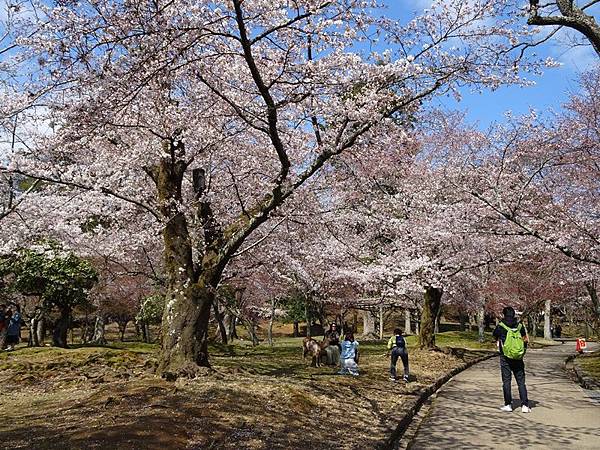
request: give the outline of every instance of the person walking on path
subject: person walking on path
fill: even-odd
[[[337,373],[341,374],[345,374],[349,373],[354,376],[359,376],[358,367],[359,356],[358,349],[359,344],[354,339],[353,332],[347,332],[344,341],[341,342],[341,356],[340,360],[341,370]]]
[[[394,328],[394,334],[388,341],[387,347],[391,352],[390,376],[390,380],[395,381],[397,380],[396,367],[399,357],[402,361],[404,370],[403,380],[408,383],[409,377],[409,370],[408,353],[406,347],[406,342],[403,336],[402,330],[399,328]]]
[[[527,347],[528,339],[527,332],[523,324],[518,322],[514,309],[506,306],[503,310],[504,317],[495,329],[493,335],[497,343],[500,354],[500,365],[503,387],[504,405],[500,410],[512,413],[512,399],[511,384],[512,374],[515,377],[518,387],[521,404],[521,409],[523,413],[527,413],[531,412],[527,395],[527,389],[525,383],[525,368],[523,358]]]

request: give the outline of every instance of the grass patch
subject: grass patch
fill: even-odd
[[[577,359],[577,363],[589,376],[593,378],[600,383],[600,352],[591,356],[582,357]]]

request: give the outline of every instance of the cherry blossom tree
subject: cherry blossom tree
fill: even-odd
[[[148,242],[161,235],[167,293],[159,370],[162,374],[194,375],[198,366],[208,365],[208,323],[215,294],[229,263],[246,245],[254,245],[257,230],[275,219],[276,211],[343,155],[367,147],[375,149],[407,130],[412,112],[433,95],[454,92],[467,82],[480,87],[524,82],[519,75],[519,54],[512,54],[513,42],[530,37],[510,19],[502,19],[508,7],[503,1],[441,1],[425,15],[404,25],[375,17],[370,11],[375,2],[352,0],[326,2],[311,0],[293,1],[232,0],[218,7],[210,1],[141,2],[121,3],[100,1],[41,6],[45,20],[23,19],[18,44],[37,57],[37,69],[31,76],[46,104],[42,119],[54,124],[54,131],[37,136],[34,146],[19,152],[0,170],[54,184],[34,201],[42,211],[49,201],[71,195],[79,199],[79,205],[58,221],[64,234],[75,235],[75,227],[100,211],[116,225],[134,221],[138,239]],[[372,54],[364,41],[363,36],[379,36],[379,43],[390,48],[381,54]],[[533,64],[522,68],[537,71],[540,66]]]

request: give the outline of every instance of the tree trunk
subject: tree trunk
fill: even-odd
[[[227,332],[228,342],[232,342],[235,339],[239,339],[238,334],[237,336],[236,321],[237,319],[235,315],[231,314],[227,314],[226,325],[227,323]]]
[[[150,327],[148,323],[147,322],[143,322],[143,331],[146,341],[144,342],[148,343],[152,343],[152,337],[150,331]]]
[[[219,302],[215,299],[213,306],[213,311],[215,319],[218,325],[218,330],[220,334],[220,339],[223,344],[227,344],[228,342],[227,334],[227,330],[223,322],[223,315],[220,310],[219,306]]]
[[[379,339],[381,340],[383,339],[383,335],[384,329],[383,331],[384,326],[383,315],[383,308],[381,305],[379,308]]]
[[[127,320],[118,320],[117,322],[119,331],[120,333],[120,341],[123,342],[124,342],[124,337],[127,325],[129,321]]]
[[[197,285],[193,284],[187,287],[181,283],[180,289],[168,289],[167,301],[162,322],[162,346],[159,360],[158,373],[169,380],[173,380],[180,376],[193,377],[197,374],[198,366],[209,367],[208,352],[208,326],[211,308],[214,297],[214,289],[201,282]]]
[[[44,344],[46,333],[46,317],[43,315],[41,315],[38,320],[37,323],[36,331],[38,344],[41,346],[45,345]]]
[[[420,335],[420,347],[424,349],[432,349],[436,348],[435,343],[435,336],[434,332],[435,326],[435,319],[438,313],[441,304],[441,300],[443,292],[442,288],[436,288],[428,286],[425,289],[423,308],[421,316]]]
[[[139,329],[143,343],[149,343],[149,337],[147,331],[147,327],[145,321],[141,320],[137,321],[136,322],[137,326]]]
[[[53,346],[58,347],[64,348],[68,348],[67,340],[70,318],[70,308],[62,308],[60,311],[60,317],[56,321],[54,326],[53,335]]]
[[[548,340],[552,340],[551,319],[551,303],[550,299],[545,301],[544,320],[544,339]]]
[[[477,327],[476,320],[476,315],[474,314],[470,314],[468,315],[469,323],[469,331],[473,331],[473,329]]]
[[[311,336],[311,320],[310,316],[308,302],[308,298],[307,300],[306,298],[304,307],[305,306],[304,310],[305,314],[306,330],[306,337],[310,338]]]
[[[533,314],[532,317],[532,334],[534,338],[537,337],[538,322],[538,318],[537,314]]]
[[[405,309],[405,331],[404,329],[405,334],[412,334],[411,323],[411,312],[409,309]]]
[[[268,328],[268,342],[271,347],[273,347],[273,327],[275,315],[276,305],[277,303],[275,298],[271,298],[271,305],[269,321]]]
[[[86,314],[85,322],[84,320],[84,325],[81,329],[81,343],[86,344],[89,340],[91,332],[90,330],[91,326],[90,321],[88,316]]]
[[[467,319],[466,315],[461,311],[459,314],[460,331],[466,331],[466,327]]]
[[[45,326],[45,316],[46,310],[43,304],[35,309],[30,321],[29,328],[29,333],[28,346],[32,346],[37,347],[42,346],[44,342]]]
[[[103,314],[99,312],[96,316],[94,326],[94,331],[90,343],[97,345],[106,345],[107,343],[105,336],[105,318]]]
[[[29,328],[29,333],[28,346],[31,347],[39,347],[40,345],[38,338],[37,331],[37,320],[35,316],[35,315],[30,319]],[[0,348],[2,348],[2,343],[0,343]]]
[[[148,170],[156,184],[158,197],[159,208],[165,224],[162,230],[166,285],[166,301],[161,328],[161,347],[157,372],[170,381],[180,376],[193,377],[198,373],[199,366],[209,367],[208,350],[208,329],[211,310],[224,265],[220,258],[217,238],[215,234],[216,225],[207,218],[212,217],[209,205],[200,201],[203,187],[200,178],[197,186],[196,173],[194,173],[194,187],[199,206],[198,215],[204,227],[206,247],[198,268],[193,265],[192,246],[185,214],[178,209],[182,199],[182,181],[188,164],[178,156],[184,152],[183,144],[178,140],[165,143],[165,152],[168,156],[163,157],[158,165]]]
[[[363,312],[363,335],[367,335],[372,334],[375,332],[375,323],[374,318],[370,311],[366,310],[364,311]]]
[[[293,324],[293,337],[298,337],[300,336],[299,327],[299,323],[298,321],[294,321]]]
[[[259,345],[260,341],[257,334],[257,329],[256,331],[257,326],[256,322],[253,320],[248,320],[250,321],[245,321],[245,324],[253,347],[255,347]]]
[[[441,319],[442,307],[440,306],[436,315],[435,318],[434,334],[439,334],[440,321]]]
[[[485,317],[485,311],[484,307],[480,307],[478,311],[477,317],[478,329],[478,340],[480,343],[484,342],[485,338],[484,332],[485,330],[485,325],[484,321]]]
[[[594,318],[596,322],[600,321],[600,301],[597,290],[597,280],[593,279],[585,282],[586,289],[589,295],[593,306]],[[571,318],[572,321],[572,315]]]

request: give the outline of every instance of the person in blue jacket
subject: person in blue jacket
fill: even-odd
[[[15,311],[8,310],[6,314],[8,321],[6,336],[7,351],[11,351],[14,350],[14,346],[18,344],[20,340],[20,331],[22,318],[18,306]]]

